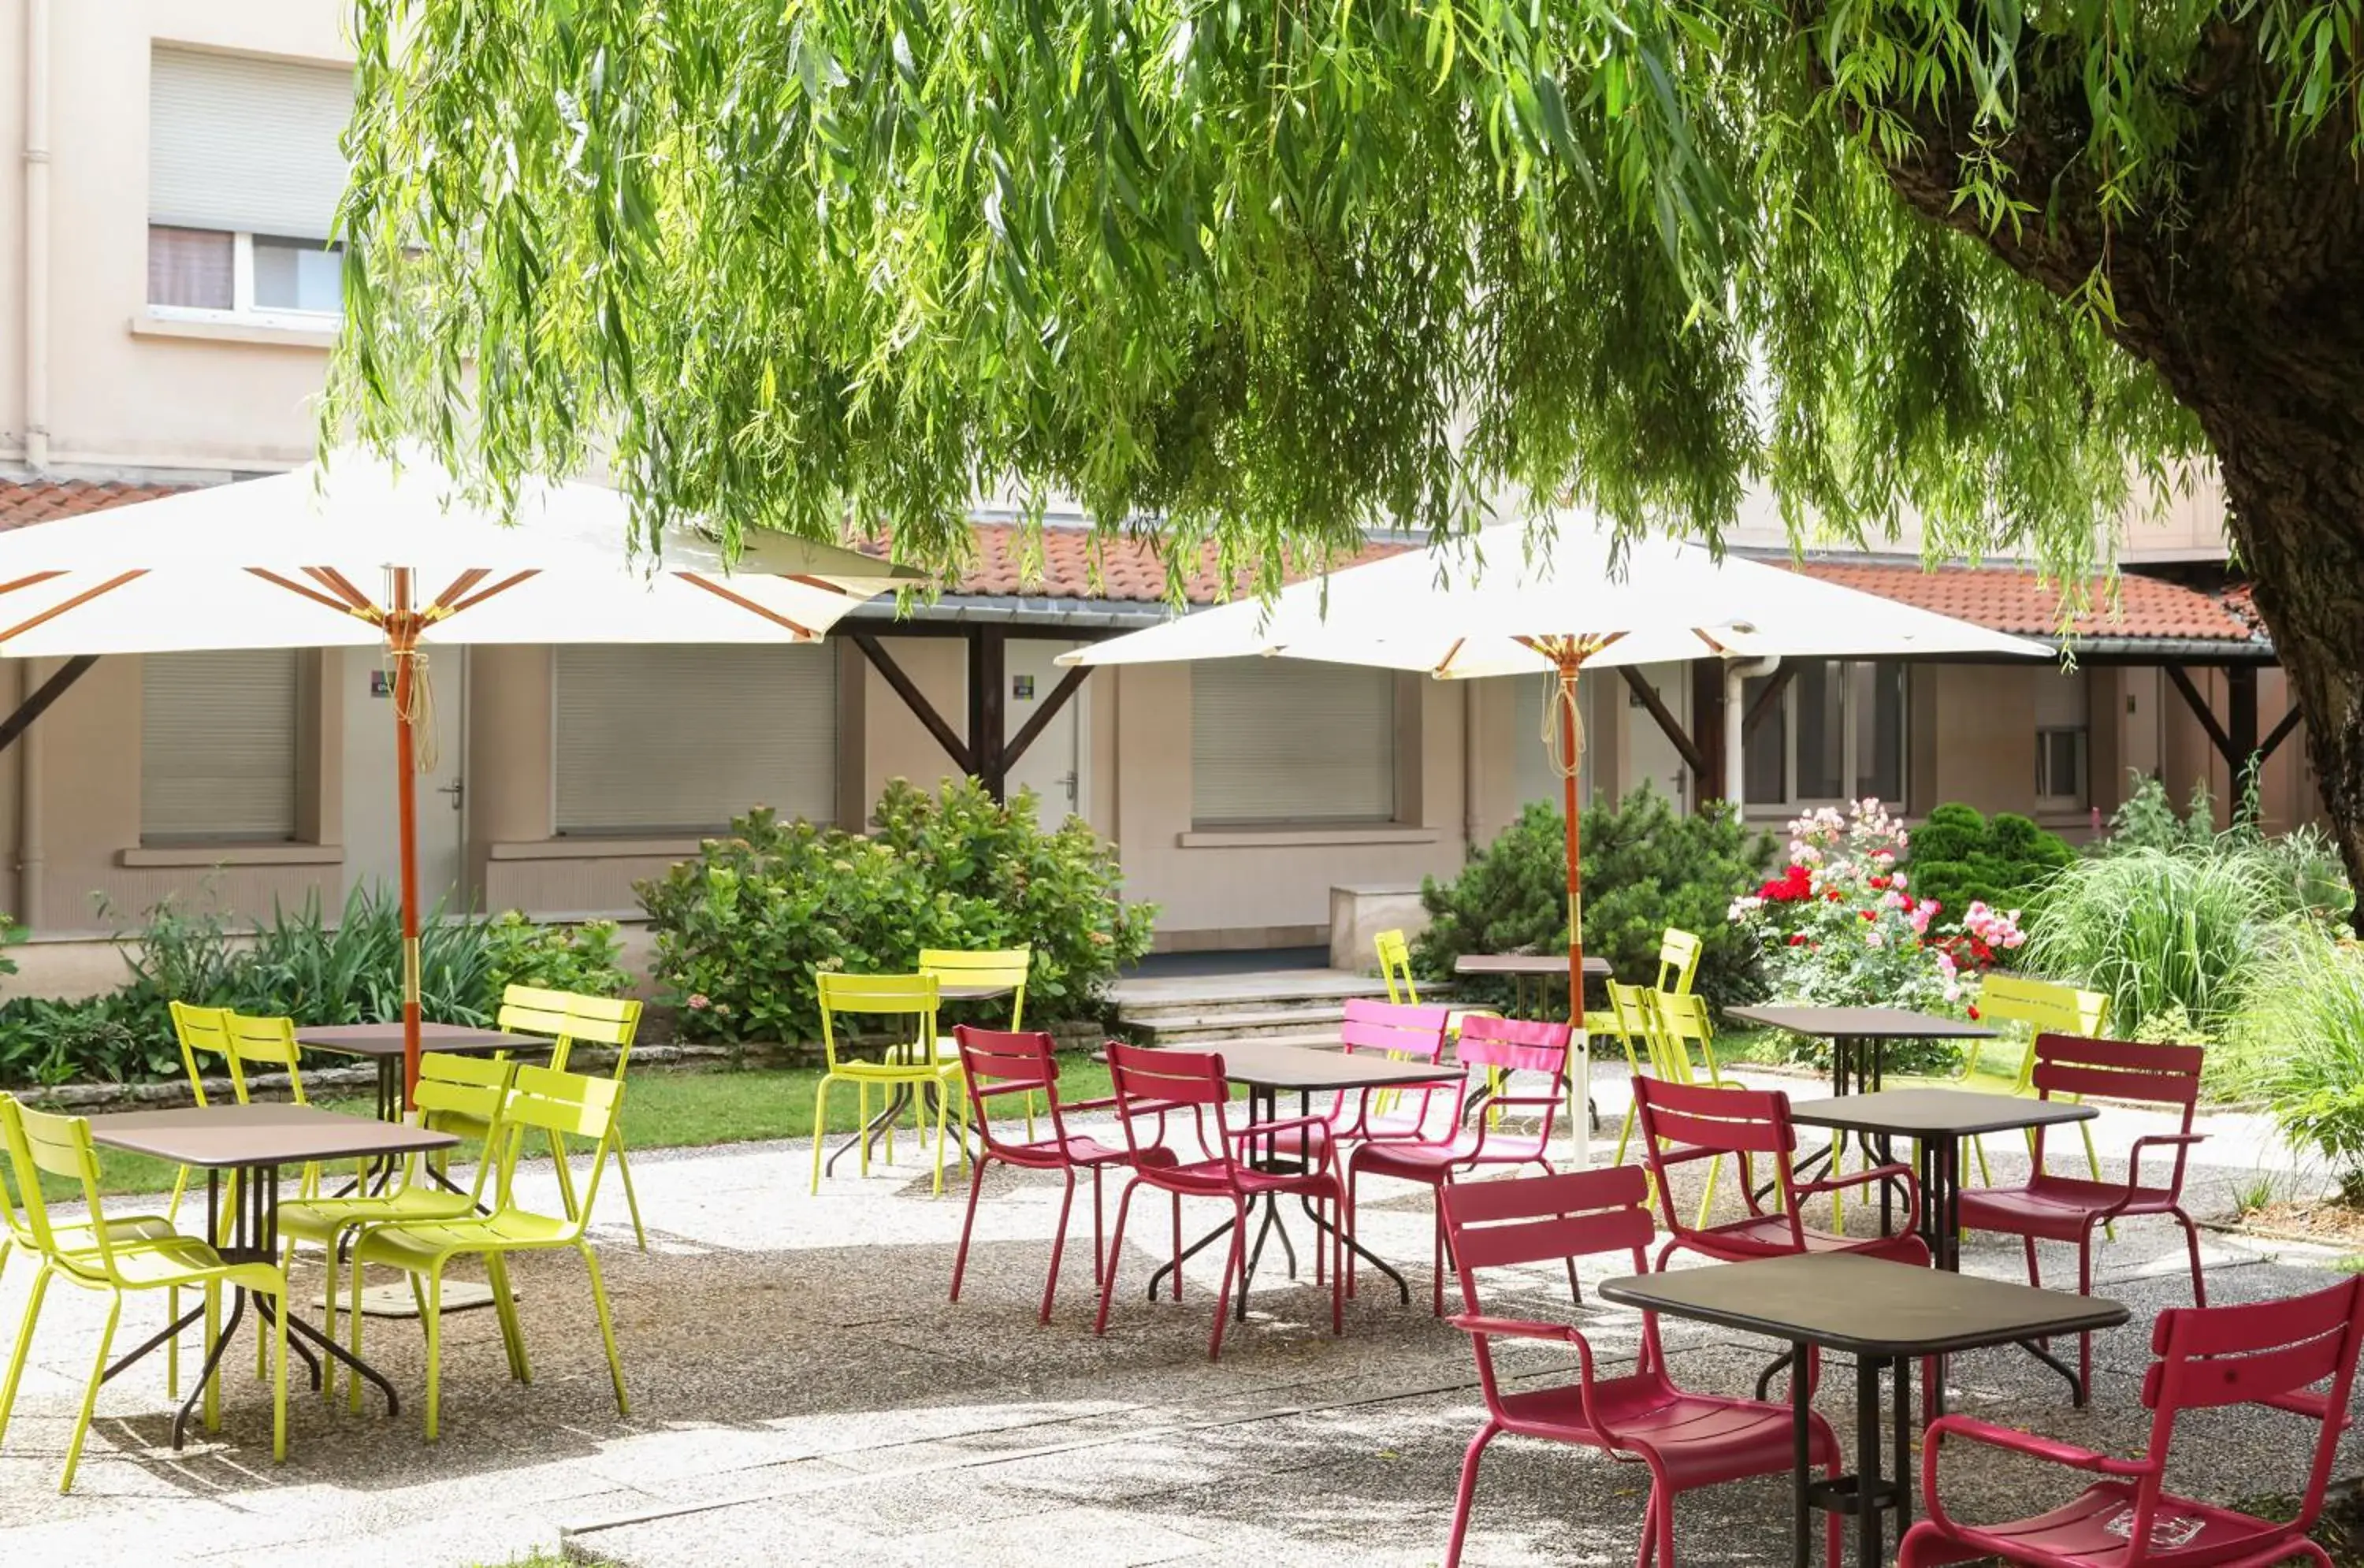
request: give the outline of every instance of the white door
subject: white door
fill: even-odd
[[[1627,706],[1625,733],[1629,751],[1628,778],[1636,784],[1649,777],[1679,811],[1690,806],[1689,774],[1679,753],[1623,678],[1622,672],[1603,671],[1614,683],[1604,682]],[[1681,662],[1637,666],[1634,672],[1656,691],[1660,701],[1678,726],[1689,727],[1689,667]]]
[[[1068,815],[1083,813],[1087,789],[1087,714],[1091,698],[1091,680],[1087,680],[1050,721],[1009,772],[1006,787],[1012,797],[1022,788],[1031,788],[1038,798],[1041,817],[1045,827],[1054,827]],[[1035,717],[1069,672],[1053,662],[1058,655],[1082,645],[1077,642],[1012,637],[1005,643],[1005,671],[1010,687],[1004,695],[1004,740],[1014,739]]]
[[[329,653],[331,669],[340,658],[343,675],[343,810],[348,888],[374,883],[398,890],[400,871],[396,795],[395,713],[389,678],[376,649],[354,648]],[[422,916],[441,903],[448,911],[466,907],[463,875],[464,807],[463,739],[465,732],[466,650],[430,649],[427,660],[435,740],[435,767],[418,778],[418,870]]]

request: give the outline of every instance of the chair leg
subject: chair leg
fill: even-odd
[[[440,1313],[441,1272],[440,1262],[426,1277],[419,1304],[425,1338],[425,1440],[430,1443],[438,1440],[440,1429],[440,1378],[441,1361],[441,1329]]]
[[[360,1257],[356,1241],[356,1250],[351,1261],[353,1308],[350,1315],[349,1352],[356,1362],[362,1362],[363,1353],[363,1331],[366,1314],[360,1308],[364,1277],[364,1268]],[[357,1373],[348,1373],[348,1410],[358,1415],[362,1407],[362,1378]],[[411,1283],[415,1296],[418,1287],[414,1278]]]
[[[1353,1232],[1356,1209],[1359,1172],[1350,1162],[1348,1165],[1342,1210],[1343,1221],[1349,1233]],[[1342,1265],[1345,1272],[1344,1290],[1350,1299],[1356,1294],[1357,1277],[1357,1254],[1349,1249],[1344,1251]]]
[[[168,1383],[168,1398],[177,1403],[179,1396],[179,1365],[180,1336],[176,1332],[165,1345]],[[177,1323],[181,1316],[179,1306],[181,1293],[178,1285],[168,1288],[168,1322]],[[6,1244],[0,1244],[0,1265],[5,1265],[6,1251]]]
[[[1695,1229],[1706,1230],[1723,1158],[1719,1156],[1711,1161],[1707,1181],[1695,1223]]]
[[[217,1362],[212,1374],[206,1378],[201,1407],[201,1418],[205,1430],[217,1433],[220,1429],[219,1366]],[[217,1284],[210,1283],[206,1285],[204,1344],[208,1357],[220,1337],[219,1288]],[[358,1390],[354,1396],[358,1409]]]
[[[617,1173],[621,1183],[639,1251],[647,1252],[646,1236],[628,1162],[622,1135],[619,1128],[614,1137],[612,1149]]]
[[[980,1159],[974,1170],[961,1238],[956,1252],[950,1287],[949,1302],[958,1303],[976,1215],[977,1210],[986,1162]]]
[[[94,1414],[95,1402],[121,1312],[122,1296],[118,1291],[111,1294],[109,1312],[100,1338],[96,1354],[70,1441],[59,1490],[61,1495],[70,1491]]]
[[[818,1195],[822,1172],[823,1151],[827,1127],[827,1105],[831,1080],[826,1074],[817,1086],[813,1124],[813,1135],[811,1194]]]
[[[2180,1207],[2170,1211],[2183,1229],[2186,1236],[2195,1306],[2204,1307],[2207,1304],[2207,1294],[2198,1233],[2193,1220]]]
[[[936,1141],[932,1195],[941,1196],[943,1189],[943,1159],[949,1097],[939,1085],[936,1095]]]
[[[578,1240],[576,1246],[585,1263],[596,1312],[611,1375],[611,1381],[619,1416],[629,1416],[629,1403],[618,1345],[613,1326],[611,1309],[595,1251],[586,1242]]]
[[[1096,1286],[1101,1282],[1106,1265],[1106,1253],[1103,1242],[1103,1200],[1101,1166],[1095,1164],[1091,1169],[1093,1187],[1094,1229],[1094,1278]]]
[[[2079,1396],[2075,1403],[2081,1408],[2091,1399],[2092,1334],[2089,1329],[2080,1335],[2080,1381]],[[2080,1240],[2080,1248],[2078,1294],[2081,1296],[2091,1296],[2092,1240],[2091,1231],[2089,1228]]]
[[[1442,1216],[1441,1187],[1436,1191],[1433,1212],[1433,1315],[1442,1318],[1444,1304],[1444,1281],[1446,1248],[1445,1232]]]
[[[292,1303],[292,1293],[284,1272],[280,1281],[276,1310],[272,1314],[273,1329],[273,1462],[284,1462],[287,1451],[287,1370],[288,1364],[287,1323]],[[323,1376],[324,1388],[334,1386],[324,1368]],[[322,1357],[324,1363],[333,1358]]]
[[[1231,1294],[1234,1280],[1243,1273],[1245,1236],[1249,1226],[1248,1210],[1245,1203],[1234,1199],[1236,1220],[1231,1236],[1218,1296],[1210,1349],[1210,1362],[1218,1361],[1225,1328],[1231,1314]],[[1246,1294],[1247,1281],[1240,1277],[1239,1285],[1243,1300]]]
[[[555,1181],[560,1192],[563,1213],[570,1221],[578,1215],[578,1205],[571,1169],[568,1162],[563,1134],[552,1129],[546,1135],[553,1162]]]
[[[36,1322],[52,1273],[46,1263],[37,1273],[23,1312],[5,1383],[0,1385],[0,1439],[5,1439],[23,1372],[29,1359],[29,1349]]]
[[[2091,1123],[2079,1123],[2079,1129],[2088,1158],[2089,1171],[2091,1180],[2100,1181],[2102,1177]],[[2116,1240],[2114,1221],[2105,1223],[2104,1233],[2113,1241]]]
[[[488,1279],[493,1290],[496,1314],[513,1379],[523,1385],[530,1385],[531,1374],[523,1340],[521,1321],[517,1312],[505,1259],[498,1251],[487,1253],[485,1261]]]
[[[1063,1172],[1064,1184],[1063,1196],[1052,1249],[1048,1276],[1039,1316],[1040,1322],[1046,1325],[1050,1322],[1076,1186],[1074,1171],[1071,1166]],[[981,1158],[975,1166],[976,1177],[981,1180],[985,1162]],[[973,1218],[976,1184],[972,1184],[971,1213]]]
[[[1480,1462],[1486,1449],[1500,1429],[1489,1421],[1479,1431],[1466,1450],[1461,1470],[1448,1544],[1442,1568],[1458,1568],[1472,1507]]]
[[[1171,1298],[1178,1303],[1182,1296],[1181,1203],[1179,1194],[1172,1194],[1171,1219],[1172,1268],[1171,1273]]]
[[[1637,1118],[1637,1107],[1630,1103],[1621,1128],[1612,1164],[1623,1164],[1625,1157]]]
[[[1825,1553],[1827,1568],[1842,1568],[1845,1550],[1844,1534],[1845,1516],[1834,1509],[1825,1511]],[[1826,1480],[1834,1485],[1841,1479],[1843,1472],[1840,1460],[1834,1457],[1825,1468]],[[1908,1486],[1913,1484],[1913,1477],[1904,1477],[1902,1482]]]
[[[341,1264],[338,1250],[342,1232],[331,1229],[325,1245],[322,1333],[331,1344],[338,1337],[339,1296],[341,1280]],[[322,1396],[325,1401],[333,1402],[338,1387],[339,1364],[331,1355],[321,1357],[322,1374]],[[356,1299],[353,1309],[358,1313],[361,1305]]]
[[[1099,1299],[1094,1328],[1095,1335],[1104,1335],[1110,1307],[1118,1273],[1117,1263],[1121,1251],[1121,1242],[1132,1197],[1139,1184],[1135,1178],[1128,1182],[1121,1195],[1119,1209],[1110,1240],[1110,1250],[1099,1287]]]

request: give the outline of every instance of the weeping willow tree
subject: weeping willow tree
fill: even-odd
[[[1251,573],[1344,546],[1374,521],[1457,533],[1500,495],[1574,497],[1624,528],[1717,537],[1752,485],[1777,496],[1794,533],[1879,539],[1916,517],[1933,556],[2013,550],[2082,584],[2121,512],[2196,462],[2222,472],[2235,538],[2308,718],[2309,741],[2352,875],[2364,877],[2364,211],[2357,0],[358,0],[347,319],[325,417],[338,437],[418,437],[490,487],[598,458],[649,519],[676,511],[808,535],[885,528],[906,560],[956,562],[980,493],[1074,496],[1103,528],[1147,528]]]

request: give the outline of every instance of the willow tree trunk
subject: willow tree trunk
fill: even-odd
[[[2305,721],[2306,743],[2351,884],[2364,890],[2364,178],[2339,126],[2294,145],[2272,110],[2277,87],[2258,61],[2257,20],[2214,28],[2190,76],[2186,204],[2169,217],[2138,216],[2102,230],[2081,102],[2028,100],[2009,139],[1998,150],[1978,142],[1972,105],[1943,102],[1904,106],[1921,142],[1886,166],[1891,183],[1924,217],[1975,239],[2018,272],[2064,298],[2081,292],[2097,272],[2107,279],[2115,312],[2103,327],[2124,348],[2152,364],[2172,395],[2193,413],[2220,462],[2232,537]],[[1954,199],[1965,158],[1995,154],[2016,172],[2019,188],[2044,216],[1988,233],[1970,205]]]

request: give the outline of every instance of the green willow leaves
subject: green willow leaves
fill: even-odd
[[[2183,94],[2222,47],[2261,51],[2280,63],[2289,135],[2352,123],[2355,4],[1941,4],[1935,0],[357,0],[360,104],[350,139],[348,322],[324,418],[338,435],[424,436],[444,459],[502,490],[525,472],[607,464],[642,510],[814,535],[888,528],[903,559],[957,563],[976,502],[1073,496],[1105,528],[1154,528],[1254,573],[1348,545],[1373,522],[1454,532],[1506,495],[1583,500],[1627,528],[1717,532],[1760,487],[1800,526],[1877,536],[1917,510],[1937,554],[2022,545],[2057,567],[2082,567],[2129,486],[2196,450],[2192,425],[2108,338],[2106,277],[2076,313],[1993,261],[1977,230],[2048,223],[2054,194],[2015,184],[2006,144],[2024,94],[2074,94],[2102,219],[2175,210]],[[1951,168],[1963,234],[1911,217],[1882,163],[1922,150],[1927,116],[1940,111],[1969,139]]]

